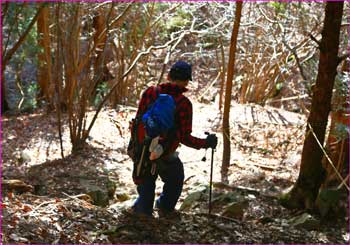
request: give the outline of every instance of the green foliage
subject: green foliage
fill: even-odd
[[[349,97],[348,97],[350,90],[349,86],[350,78],[349,74],[347,73],[341,73],[343,74],[338,74],[335,79],[333,92],[332,97],[332,111],[336,112],[337,111],[345,111],[349,103]]]
[[[166,28],[169,30],[181,29],[187,25],[188,25],[190,21],[189,20],[184,18],[180,16],[173,16],[166,24]]]
[[[350,134],[350,130],[349,125],[348,125],[341,123],[336,123],[335,130],[335,132],[333,132],[333,135],[339,140],[347,139],[348,138]]]
[[[180,8],[178,9],[177,10],[176,15],[172,16],[171,18],[166,21],[166,29],[169,31],[174,31],[183,29],[183,28],[191,23],[191,16],[189,10],[184,8]]]
[[[4,34],[3,38],[3,42],[6,42],[9,38],[9,46],[11,47],[19,38],[25,31],[29,25],[32,19],[37,12],[37,4],[31,5],[26,5],[19,3],[9,3],[9,12],[5,19],[3,23],[4,28],[7,30]],[[37,37],[37,29],[35,25],[31,30],[21,48],[21,51],[18,51],[18,53],[25,52],[19,55],[23,57],[33,56],[33,58],[38,51],[37,42],[38,35]]]
[[[161,13],[167,10],[169,6],[169,3],[163,2],[158,2],[160,3],[156,3],[154,6],[155,12],[157,13]]]
[[[286,12],[286,7],[287,3],[281,2],[270,2],[269,5],[270,6],[274,8],[275,9],[275,13],[278,14],[282,14]]]
[[[282,89],[284,84],[282,83],[284,82],[280,82],[276,83],[276,89],[278,92]]]
[[[288,57],[287,62],[293,62],[295,60],[295,56],[293,54],[289,56]]]
[[[107,93],[109,89],[108,84],[107,82],[102,82],[97,86],[96,91],[96,95],[94,99],[94,106],[97,106],[102,100]]]
[[[37,84],[35,83],[33,83],[26,87],[25,91],[24,100],[23,104],[21,108],[18,108],[22,111],[32,111],[37,108],[38,105],[37,102],[36,98],[39,91],[39,88]]]
[[[13,47],[26,30],[33,18],[37,12],[38,4],[9,3],[8,13],[4,19],[3,24],[4,31],[3,40],[3,47],[7,51]],[[26,38],[18,50],[13,55],[8,65],[18,71],[23,72],[23,65],[30,63],[34,65],[38,63],[37,55],[40,51],[37,41],[38,37],[36,24],[31,29]],[[38,92],[38,84],[33,83],[25,85],[25,81],[19,81],[24,87],[23,91],[24,95],[23,102],[18,110],[25,111],[31,111],[37,107],[36,96]],[[26,74],[19,75],[23,78]],[[26,78],[27,81],[34,78]]]

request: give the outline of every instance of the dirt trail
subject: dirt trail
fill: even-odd
[[[136,108],[120,107],[116,110],[107,109],[102,111],[94,126],[88,141],[89,147],[78,155],[70,155],[69,131],[65,128],[63,136],[66,159],[61,161],[56,119],[54,114],[46,115],[39,113],[14,117],[3,117],[3,162],[2,175],[4,179],[19,178],[30,184],[39,186],[45,195],[31,194],[3,193],[3,231],[5,241],[13,243],[187,243],[336,243],[343,243],[348,234],[343,226],[330,228],[326,225],[320,227],[318,231],[303,231],[290,226],[287,221],[296,214],[281,207],[273,196],[292,185],[297,176],[303,137],[305,117],[297,114],[255,105],[243,105],[233,104],[231,112],[231,134],[232,146],[229,187],[218,184],[214,185],[214,197],[218,197],[222,194],[244,195],[249,199],[240,219],[225,218],[221,215],[226,203],[214,204],[213,215],[208,221],[207,212],[207,196],[205,192],[192,208],[182,212],[181,220],[140,220],[123,211],[132,204],[137,195],[131,179],[132,163],[125,153],[128,140],[128,121],[134,114]],[[206,150],[196,150],[181,145],[179,153],[185,167],[186,182],[178,205],[178,209],[190,193],[204,190],[209,181],[210,151],[206,153],[207,161],[201,162]],[[203,104],[194,102],[193,135],[205,138],[204,131],[216,132],[220,138],[214,162],[214,182],[220,182],[220,168],[222,156],[222,141],[218,108],[213,104]],[[97,184],[106,177],[117,183],[114,197],[106,208],[91,205],[90,200],[80,199],[74,196],[82,193],[81,183]],[[161,180],[157,184],[157,196],[161,191]],[[232,191],[230,187],[237,187],[236,191]],[[27,174],[30,168],[33,175]]]

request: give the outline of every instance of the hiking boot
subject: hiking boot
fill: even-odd
[[[176,210],[170,211],[158,208],[160,209],[157,210],[158,214],[158,217],[161,219],[166,219],[177,220],[181,220],[181,214],[180,212]]]
[[[130,207],[128,208],[123,210],[122,213],[130,217],[134,217],[142,220],[153,219],[154,219],[154,217],[152,213],[151,215],[147,214],[138,212],[137,213],[134,207]]]

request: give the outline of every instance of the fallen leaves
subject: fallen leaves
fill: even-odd
[[[329,227],[325,227],[320,232],[306,232],[289,226],[288,220],[295,215],[279,206],[271,195],[292,184],[297,172],[297,160],[290,158],[290,154],[296,155],[301,145],[304,129],[298,125],[270,123],[266,121],[253,124],[240,120],[232,124],[233,146],[233,159],[230,168],[230,185],[214,182],[213,200],[220,199],[213,207],[213,213],[210,217],[206,214],[208,208],[206,187],[208,186],[208,162],[201,162],[202,153],[196,154],[193,149],[180,147],[181,157],[189,161],[184,163],[187,177],[179,204],[192,192],[203,190],[187,207],[180,220],[155,219],[144,221],[123,212],[126,207],[130,207],[136,197],[135,187],[131,178],[131,163],[126,154],[128,119],[131,115],[127,109],[121,113],[107,109],[102,111],[92,131],[88,148],[75,155],[68,155],[65,160],[60,159],[60,149],[58,143],[54,114],[26,116],[4,120],[3,162],[4,178],[17,177],[22,181],[33,186],[35,192],[20,194],[14,191],[3,192],[2,208],[3,220],[3,243],[183,243],[308,243],[313,242],[342,243],[347,236],[342,227],[336,227],[337,233]],[[86,193],[81,184],[101,186],[107,185],[106,178],[117,183],[115,195],[111,197],[110,206],[103,208],[93,205],[92,197]],[[226,193],[229,197],[234,191],[248,200],[248,205],[238,206],[240,220],[222,216],[225,206],[229,205],[230,199],[219,198],[219,194]],[[195,113],[194,131],[199,134],[210,127],[207,114],[218,114],[214,106],[203,105],[202,111]],[[218,180],[221,156],[216,153],[214,173],[214,179]],[[64,131],[64,139],[65,153],[69,153],[69,131]],[[18,160],[24,150],[31,157],[21,164]],[[161,192],[162,186],[157,183],[157,195]],[[219,141],[219,153],[222,146]],[[125,138],[120,138],[121,133]]]

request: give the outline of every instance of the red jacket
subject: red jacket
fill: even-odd
[[[192,119],[193,115],[192,104],[190,100],[182,94],[188,90],[173,83],[165,83],[158,86],[159,88],[159,93],[168,94],[174,98],[176,106],[175,118],[175,122],[176,134],[175,138],[164,138],[159,142],[164,146],[166,141],[168,144],[168,154],[173,153],[181,143],[189,147],[196,148],[194,149],[206,148],[206,140],[192,136]],[[156,86],[151,86],[143,92],[141,100],[138,107],[137,116],[144,114],[147,110],[148,105],[154,101],[155,101],[157,95]]]

